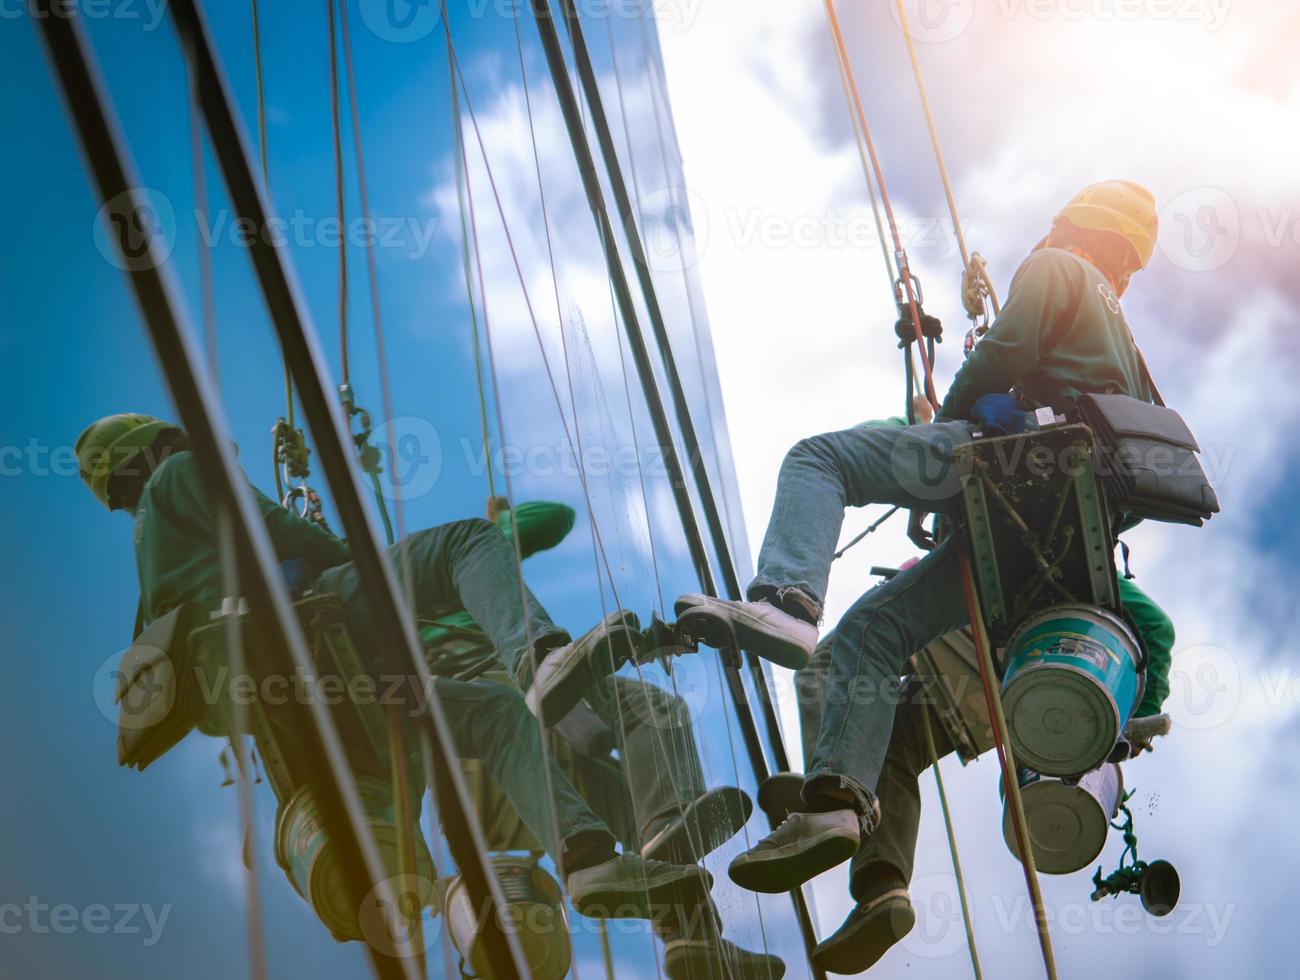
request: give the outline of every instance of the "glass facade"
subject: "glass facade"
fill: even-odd
[[[532,14],[511,3],[454,5],[444,23],[435,6],[347,0],[346,17],[286,4],[260,3],[261,102],[251,9],[210,4],[211,29],[256,160],[261,115],[275,228],[253,230],[283,244],[334,383],[345,378],[368,415],[381,466],[372,516],[392,520],[395,537],[472,518],[499,517],[504,496],[523,527],[527,503],[562,505],[531,514],[573,516],[519,567],[553,624],[577,637],[616,609],[672,622],[676,596],[745,580],[751,571],[695,252],[691,215],[650,4],[575,4],[573,25],[554,2],[558,76]],[[97,510],[72,471],[48,483],[27,472],[5,486],[10,511],[40,516],[12,540],[35,570],[5,601],[15,649],[63,656],[18,657],[2,729],[8,744],[31,746],[14,764],[26,802],[6,801],[5,901],[21,905],[24,928],[0,942],[0,971],[17,975],[137,975],[239,976],[264,956],[270,975],[363,976],[371,969],[361,943],[338,943],[288,879],[303,872],[283,840],[293,832],[265,744],[253,790],[254,829],[244,846],[237,786],[225,740],[194,733],[141,774],[113,767],[113,679],[138,592],[128,519]],[[756,806],[759,773],[780,763],[748,665],[735,675],[713,649],[625,662],[603,714],[589,695],[585,730],[562,726],[544,748],[630,852],[644,846],[690,801],[710,793],[723,804],[691,832],[704,838],[720,930],[701,906],[694,930],[657,932],[642,920],[584,917],[565,901],[565,924],[539,927],[537,976],[568,952],[572,976],[668,977],[668,949],[678,951],[672,976],[721,976],[724,947],[780,956],[788,977],[808,974],[799,920],[790,896],[756,896],[730,883],[726,864],[769,830]],[[271,424],[285,414],[280,355],[211,146],[195,169],[185,63],[170,22],[83,16],[153,208],[148,218],[202,335],[226,420],[252,484],[273,495]],[[21,264],[5,304],[15,314],[42,308],[47,337],[70,351],[60,380],[77,391],[65,404],[12,415],[6,446],[28,436],[64,448],[92,418],[127,410],[174,417],[167,391],[84,175],[41,54],[38,32],[4,21],[4,54],[44,87],[45,121],[11,106],[9,123],[34,134],[13,164],[54,216],[33,251],[63,256],[64,288],[40,262]],[[466,781],[506,880],[542,896],[559,871],[482,764],[465,763]],[[422,828],[440,887],[423,920],[423,965],[430,977],[474,972],[453,865],[426,797]],[[463,608],[484,603],[446,601],[418,611],[431,666],[474,685],[486,642]],[[90,929],[87,909],[134,910],[132,931]],[[31,339],[15,337],[5,366],[43,363]],[[60,942],[52,942],[49,908],[62,904],[77,910]],[[317,470],[306,480],[323,495],[325,521],[341,529],[329,488]],[[71,615],[50,597],[77,595]]]

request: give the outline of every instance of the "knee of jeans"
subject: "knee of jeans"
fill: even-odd
[[[786,462],[811,458],[825,458],[830,455],[832,448],[830,442],[825,435],[819,434],[801,439],[789,450],[786,456]]]
[[[493,726],[506,725],[512,732],[527,721],[531,721],[532,717],[519,691],[515,687],[490,681],[482,681],[479,690],[475,692],[475,698],[479,702],[478,709],[482,716],[482,720]]]
[[[459,531],[470,536],[479,536],[491,533],[501,535],[500,528],[494,523],[484,518],[474,517],[456,521],[452,526]]]

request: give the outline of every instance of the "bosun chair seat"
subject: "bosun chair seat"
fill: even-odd
[[[264,642],[246,614],[236,620],[245,649],[243,660],[253,683],[232,678],[227,647],[229,621],[221,620],[191,631],[189,640],[193,662],[203,685],[203,713],[198,726],[203,733],[225,737],[235,731],[240,710],[232,699],[232,693],[241,697],[247,733],[253,736],[276,798],[282,803],[307,782],[305,772],[321,765],[320,759],[294,759],[284,734],[291,717],[287,701],[317,698],[328,706],[355,774],[388,781],[391,774],[385,687],[390,686],[369,667],[346,627],[340,597],[325,592],[296,601],[294,608],[307,642],[317,681],[315,688],[304,690],[296,678],[271,679],[253,674],[253,666],[269,659],[257,654],[257,644]],[[422,785],[423,778],[417,753],[408,753],[412,785]],[[404,725],[411,714],[408,706],[400,709]]]
[[[956,450],[955,461],[962,482],[963,544],[968,550],[982,613],[993,646],[1002,647],[1021,623],[1038,611],[1064,603],[1083,603],[1119,613],[1111,522],[1097,472],[1097,453],[1091,430],[1083,424],[1052,425],[1015,436],[976,439]]]

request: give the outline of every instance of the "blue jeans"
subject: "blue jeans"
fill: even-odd
[[[548,649],[568,641],[569,635],[555,624],[521,578],[514,546],[494,523],[481,519],[467,519],[416,532],[389,548],[390,561],[401,585],[409,592],[417,615],[434,616],[448,609],[466,609],[491,640],[509,671],[516,675],[535,649]],[[341,597],[350,630],[358,642],[375,634],[355,567],[349,563],[322,572],[313,586],[317,591],[337,594]]]
[[[410,571],[408,589],[417,615],[434,615],[449,608],[467,609],[494,644],[509,671],[516,676],[535,650],[546,650],[568,641],[569,635],[555,624],[521,579],[514,547],[494,523],[472,518],[416,532],[390,548],[390,559],[399,580]],[[587,831],[610,832],[594,814],[553,761],[544,762],[540,729],[517,688],[483,679],[467,682],[438,678],[435,687],[459,756],[480,760],[541,844],[553,852],[553,843]],[[312,588],[340,596],[350,634],[360,650],[374,663],[386,664],[385,651],[375,649],[369,639],[377,634],[355,567],[349,563],[322,572]],[[562,855],[552,854],[559,864]]]
[[[790,450],[781,468],[773,514],[759,556],[758,573],[749,590],[752,599],[794,587],[822,606],[846,507],[889,504],[936,513],[956,513],[962,481],[953,460],[955,450],[970,441],[971,426],[961,421],[912,426],[860,426],[803,440]],[[808,765],[803,796],[811,807],[841,806],[842,802],[821,794],[823,788],[849,789],[860,812],[870,812],[891,735],[901,674],[908,659],[917,650],[967,622],[956,541],[951,538],[914,565],[860,597],[835,628],[824,711],[816,746]]]
[[[555,841],[566,842],[580,833],[599,832],[613,836],[608,826],[593,812],[548,752],[544,754],[541,731],[516,687],[482,678],[467,682],[438,677],[435,688],[459,757],[478,759],[534,837],[551,855],[558,867],[564,868],[562,853],[555,853]]]

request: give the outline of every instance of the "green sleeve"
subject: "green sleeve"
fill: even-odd
[[[1164,610],[1132,581],[1119,576],[1118,583],[1121,602],[1132,618],[1146,645],[1149,658],[1146,687],[1143,699],[1135,713],[1135,718],[1159,714],[1170,691],[1169,675],[1175,638],[1174,625]]]
[[[959,370],[939,411],[941,418],[967,419],[974,403],[986,394],[1005,393],[1029,376],[1051,344],[1054,333],[1069,325],[1061,322],[1069,318],[1077,285],[1072,280],[1071,269],[1050,253],[1040,251],[1032,254],[1022,265],[1013,280],[1007,301],[988,332],[976,346]]]
[[[296,559],[305,562],[318,572],[350,561],[350,552],[345,542],[314,523],[298,516],[253,488],[257,504],[264,518],[277,555],[282,560]]]

